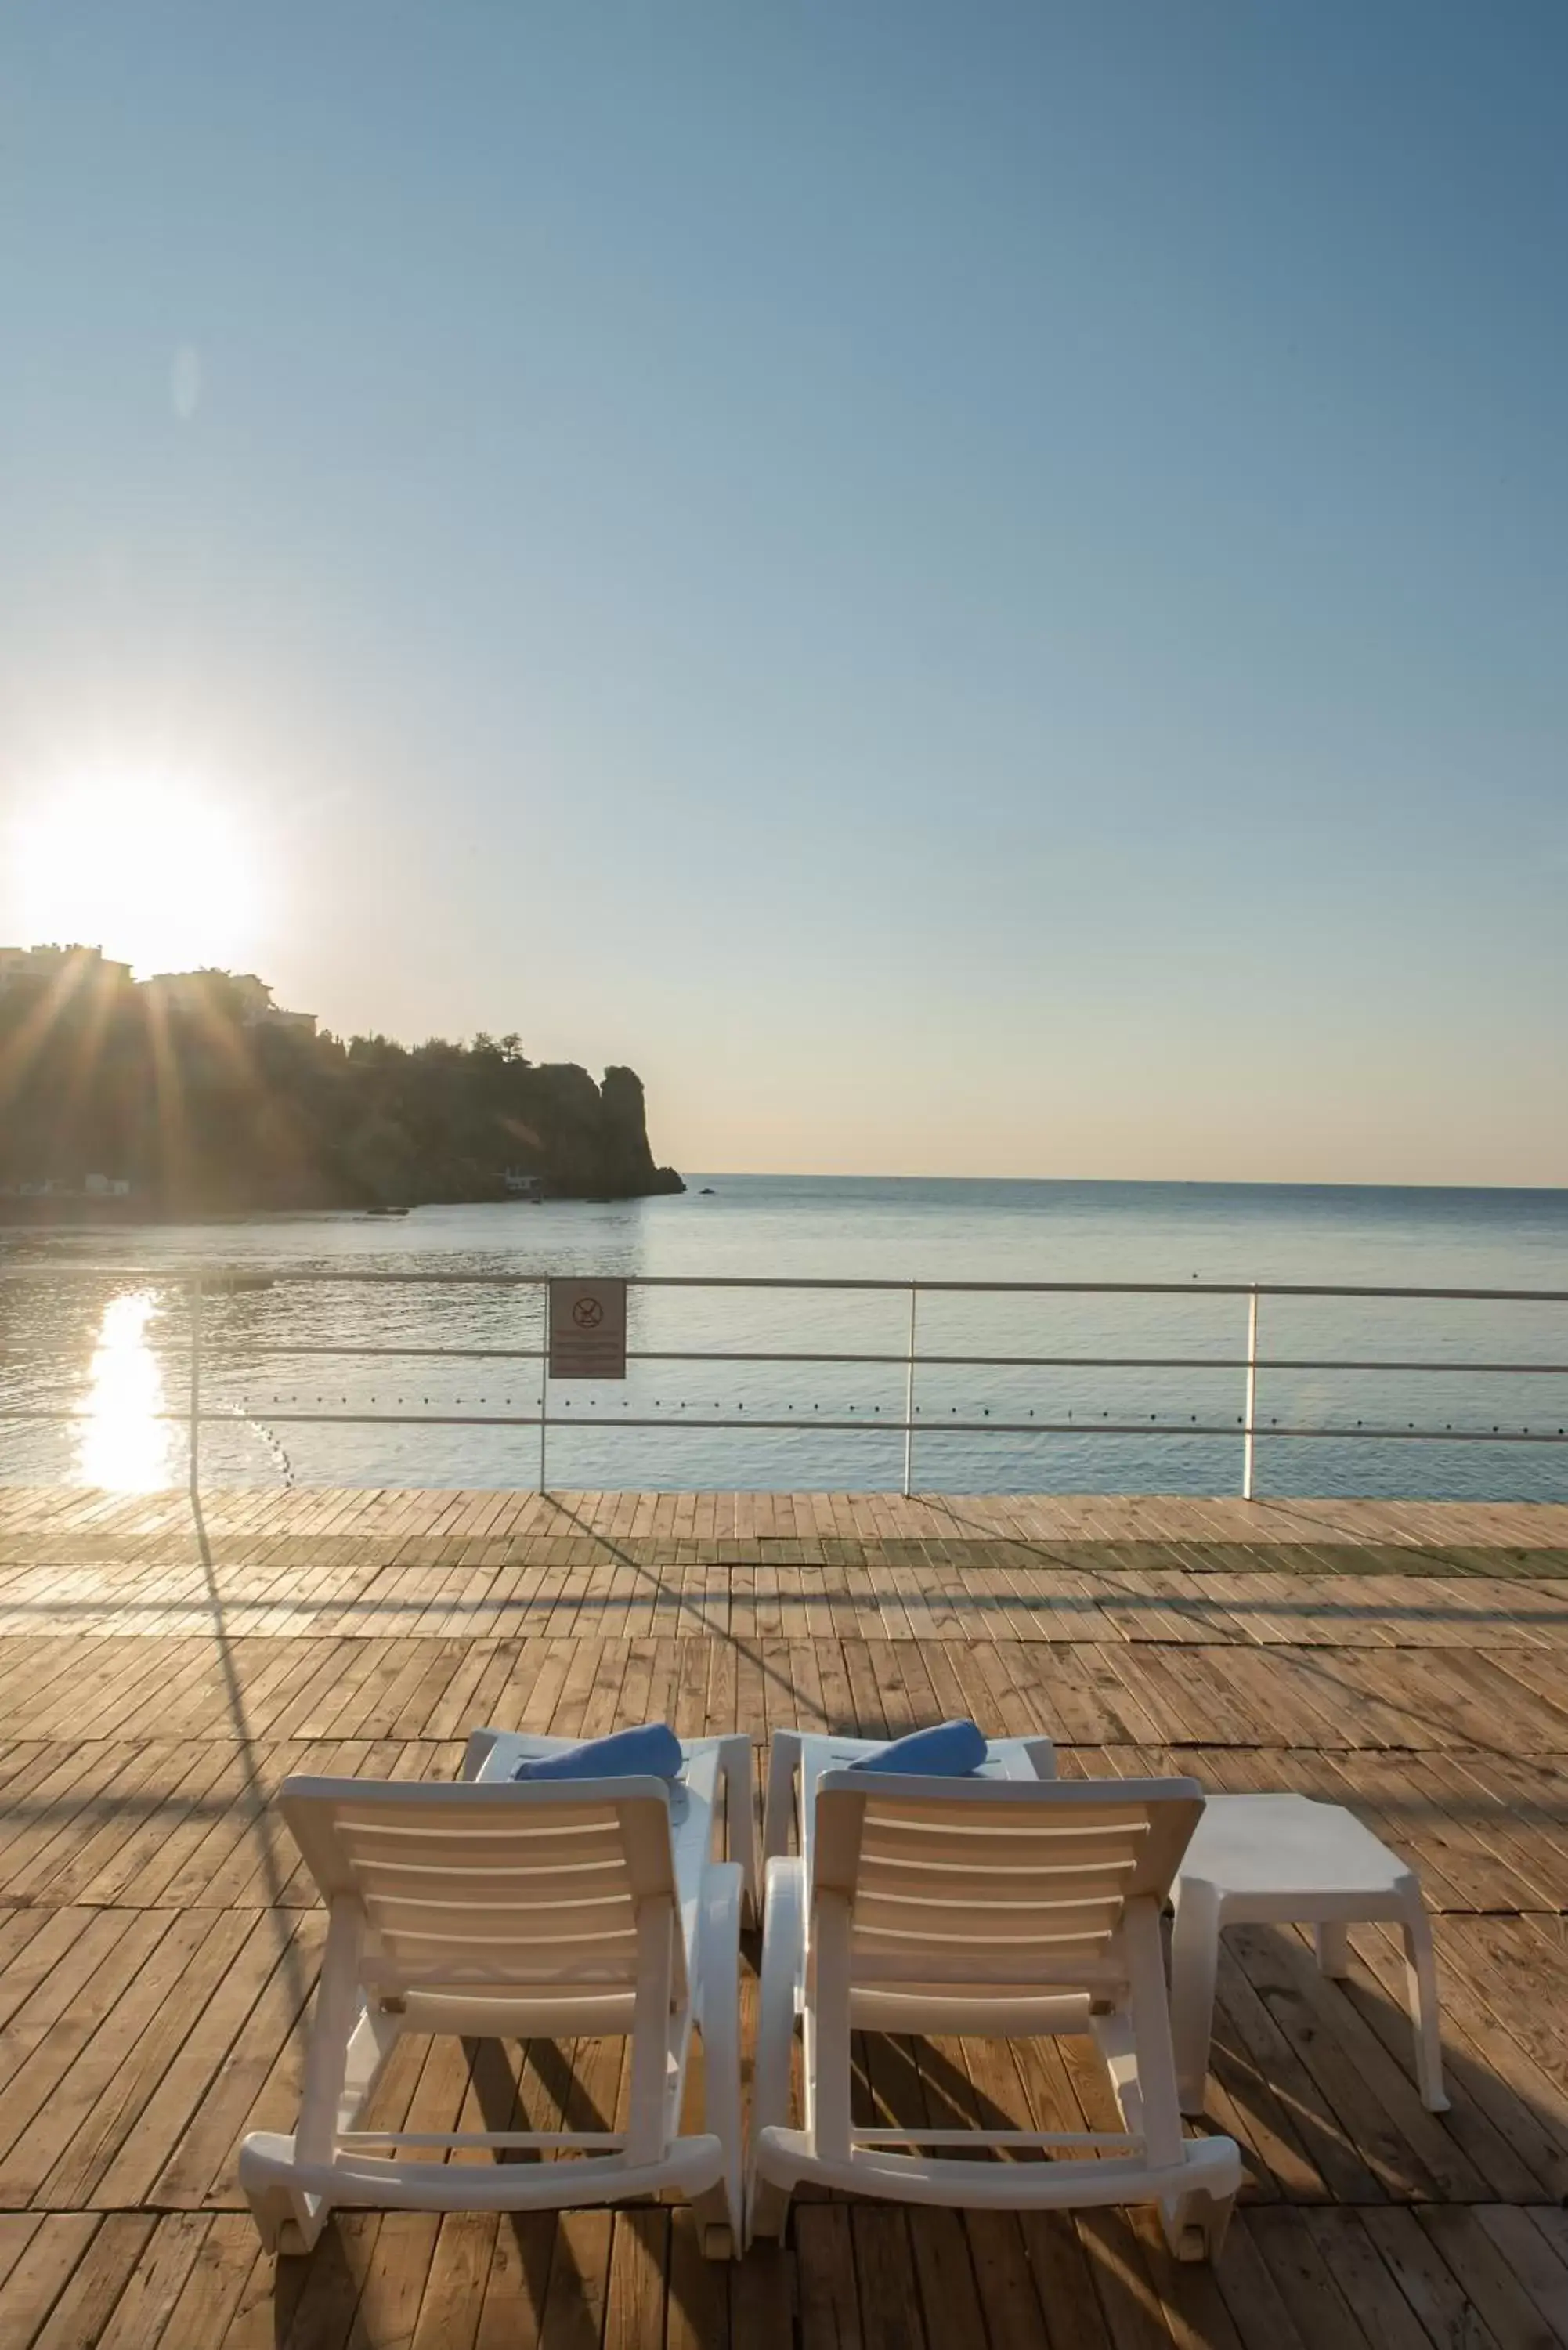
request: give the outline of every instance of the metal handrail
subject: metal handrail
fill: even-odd
[[[668,1416],[571,1419],[551,1415],[542,1424],[539,1414],[449,1414],[438,1412],[298,1412],[269,1409],[267,1421],[276,1425],[567,1428],[615,1430],[681,1429],[717,1431],[875,1434],[1074,1435],[1159,1437],[1232,1437],[1245,1427],[1241,1415],[1229,1423],[1158,1421],[1154,1419],[1116,1422],[1084,1419],[1006,1421],[988,1418],[978,1421],[870,1415],[859,1419],[748,1418],[742,1420],[674,1419]],[[1271,1422],[1259,1428],[1271,1438],[1335,1440],[1438,1440],[1459,1442],[1555,1444],[1568,1440],[1568,1432],[1470,1429],[1437,1430],[1386,1427],[1293,1427]],[[91,1420],[90,1411],[36,1409],[0,1411],[0,1420],[19,1422]],[[190,1413],[177,1410],[151,1410],[141,1416],[154,1421],[189,1424]],[[231,1412],[200,1409],[195,1417],[203,1423],[228,1421]]]
[[[903,1492],[912,1491],[914,1434],[1231,1437],[1241,1433],[1243,1498],[1254,1498],[1256,1440],[1417,1441],[1554,1444],[1568,1440],[1568,1431],[1466,1428],[1282,1426],[1258,1418],[1258,1376],[1274,1370],[1568,1377],[1568,1365],[1535,1362],[1265,1357],[1259,1350],[1260,1300],[1268,1297],[1565,1305],[1568,1290],[1293,1283],[898,1280],[891,1277],[673,1275],[625,1275],[628,1287],[870,1293],[908,1296],[909,1333],[903,1350],[628,1349],[628,1361],[903,1366],[906,1375],[902,1417],[874,1409],[861,1418],[707,1418],[572,1416],[549,1409],[548,1341],[520,1348],[231,1341],[224,1352],[249,1358],[354,1358],[535,1362],[541,1370],[539,1411],[498,1414],[273,1410],[266,1417],[276,1424],[536,1427],[540,1432],[540,1490],[545,1489],[549,1428],[690,1429],[850,1434],[870,1431],[904,1437]],[[1241,1356],[988,1355],[921,1351],[918,1343],[919,1301],[929,1295],[1244,1297],[1247,1302],[1247,1350]],[[915,1394],[918,1369],[944,1367],[1236,1370],[1245,1372],[1243,1409],[1234,1421],[1083,1419],[921,1417]],[[191,1489],[200,1484],[200,1427],[232,1417],[231,1409],[203,1408],[203,1303],[254,1277],[243,1268],[123,1268],[82,1264],[0,1266],[5,1278],[80,1279],[182,1287],[190,1298],[187,1347],[157,1347],[151,1351],[189,1355],[189,1393],[185,1410],[155,1410],[146,1417],[188,1425]],[[540,1271],[507,1273],[257,1269],[254,1278],[268,1285],[483,1286],[545,1290],[555,1275]],[[91,1416],[69,1408],[0,1408],[0,1422],[77,1420]]]
[[[633,1274],[615,1275],[635,1288],[714,1288],[908,1293],[913,1285],[920,1294],[1032,1295],[1035,1294],[1349,1297],[1568,1304],[1568,1290],[1350,1284],[1324,1284],[1268,1282],[1046,1281],[919,1279],[893,1276]],[[337,1284],[440,1286],[467,1285],[545,1287],[560,1274],[546,1271],[418,1273],[395,1270],[275,1268],[269,1265],[192,1268],[109,1266],[86,1263],[0,1265],[0,1278],[116,1280],[184,1284],[195,1280],[215,1284],[252,1281],[270,1286]]]
[[[542,1349],[302,1343],[283,1345],[258,1344],[241,1337],[225,1343],[225,1354],[248,1359],[382,1358],[400,1360],[538,1361]],[[922,1367],[1150,1368],[1246,1369],[1249,1357],[1210,1355],[1183,1357],[996,1355],[920,1353],[914,1357]],[[1268,1357],[1258,1356],[1257,1370],[1308,1370],[1568,1376],[1568,1364],[1533,1361],[1505,1363],[1466,1358],[1438,1360]],[[626,1360],[646,1362],[817,1364],[902,1367],[910,1359],[908,1350],[873,1352],[714,1349],[642,1349],[628,1347]],[[188,1346],[145,1341],[147,1353],[187,1359]],[[36,1360],[36,1350],[0,1346],[0,1358],[9,1354]]]

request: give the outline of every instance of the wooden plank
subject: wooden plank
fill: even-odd
[[[98,2350],[154,2350],[165,2341],[176,2307],[183,2299],[211,2222],[205,2214],[174,2214],[159,2220],[98,2339]]]
[[[1427,2350],[1428,2333],[1374,2245],[1359,2214],[1340,2207],[1312,2210],[1303,2215],[1306,2230],[1322,2262],[1344,2299],[1357,2313],[1367,2332],[1382,2350]]]
[[[0,2335],[13,2350],[28,2350],[62,2295],[83,2267],[99,2223],[94,2215],[78,2214],[38,2219],[18,2215],[9,2217],[5,2274],[0,2279]],[[136,2256],[134,2244],[125,2264]],[[144,2231],[150,2222],[134,2223]]]
[[[678,2206],[670,2211],[667,2302],[664,2314],[666,2350],[730,2350],[730,2293],[734,2272],[729,2263],[708,2261],[700,2251],[696,2218],[689,2208]]]
[[[665,2324],[666,2275],[670,2247],[670,2215],[666,2210],[643,2208],[622,2210],[615,2216],[603,2337],[604,2350],[645,2350],[645,2345],[661,2339]]]
[[[794,2212],[793,2226],[799,2293],[801,2340],[814,2350],[863,2350],[864,2337],[861,2325],[849,2213],[844,2203],[802,2202]]]
[[[483,2293],[493,2262],[497,2228],[495,2215],[460,2212],[441,2219],[411,2340],[410,2350],[473,2350],[483,2309]]]
[[[919,2255],[911,2241],[910,2216],[901,2206],[857,2202],[850,2210],[851,2236],[860,2288],[862,2329],[865,2350],[921,2350],[929,2340],[920,2305]],[[976,2334],[981,2329],[978,2305],[971,2320]]]
[[[152,2236],[155,2221],[145,2214],[113,2214],[104,2219],[88,2239],[62,2286],[51,2277],[44,2280],[50,2295],[49,2303],[30,2311],[25,2300],[10,2303],[16,2311],[16,2331],[7,2338],[7,2350],[82,2350],[99,2341]],[[56,2224],[67,2228],[78,2223],[67,2220]]]
[[[1359,2312],[1344,2291],[1323,2254],[1306,2214],[1282,2205],[1251,2210],[1239,2222],[1251,2238],[1280,2290],[1305,2350],[1349,2350],[1370,2342]]]
[[[1409,2210],[1390,2208],[1364,2214],[1361,2223],[1433,2342],[1465,2345],[1463,2350],[1498,2350],[1497,2337]]]
[[[1415,2214],[1425,2234],[1505,2350],[1562,2350],[1562,2338],[1494,2237],[1482,2226],[1477,2211],[1451,2205],[1419,2208]]]

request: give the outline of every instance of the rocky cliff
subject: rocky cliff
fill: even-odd
[[[130,1180],[141,1213],[180,1215],[337,1205],[505,1199],[507,1169],[536,1176],[545,1197],[629,1198],[685,1189],[675,1170],[656,1165],[648,1139],[643,1086],[629,1067],[610,1067],[599,1085],[576,1064],[531,1064],[514,1035],[406,1046],[381,1035],[344,1040],[255,1019],[227,974],[213,972],[210,986],[179,1006],[151,1003],[147,991],[114,975],[63,993],[13,987],[0,999],[0,1189],[44,1181],[78,1189],[88,1174]]]

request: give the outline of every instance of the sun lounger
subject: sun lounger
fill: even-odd
[[[471,1742],[465,1784],[291,1778],[277,1800],[330,1915],[296,2132],[252,2134],[242,2147],[239,2177],[266,2247],[307,2251],[334,2207],[505,2211],[599,2205],[676,2190],[696,2205],[703,2251],[720,2258],[740,2251],[742,2168],[738,2029],[738,1942],[745,1864],[709,1860],[717,1802],[743,1794],[750,1837],[749,1772],[722,1741],[693,1742],[676,1786],[656,1777],[543,1780],[522,1785],[480,1776],[505,1761],[499,1733],[481,1732]],[[385,2064],[400,2036],[433,2033],[520,2041],[607,2034],[629,2038],[629,2108],[624,2131],[406,2133],[361,2126]],[[702,2033],[704,2132],[682,2136],[680,2117],[692,2028]],[[428,2160],[483,2151],[576,2159]]]
[[[792,1822],[802,1850],[817,1784],[826,1771],[847,1768],[883,1752],[890,1742],[777,1729],[771,1737],[765,1793],[763,1837],[763,1865],[788,1851]],[[1049,1737],[988,1739],[986,1760],[975,1776],[1030,1780],[1055,1778],[1054,1749]]]
[[[743,1922],[761,1922],[761,1887],[753,1809],[752,1742],[744,1732],[678,1741],[681,1758],[680,1781],[697,1808],[677,1804],[671,1820],[679,1862],[706,1863],[711,1855],[702,1838],[711,1830],[716,1814],[722,1818],[728,1846],[728,1858],[742,1868]],[[575,1749],[577,1742],[541,1734],[506,1731],[486,1727],[469,1733],[461,1776],[465,1780],[508,1781],[521,1762],[560,1757]]]
[[[1156,2203],[1178,2254],[1197,2259],[1217,2251],[1241,2175],[1238,2149],[1228,2137],[1183,2138],[1167,2004],[1160,1917],[1182,1854],[1203,1808],[1193,1780],[1053,1783],[1021,1777],[906,1778],[836,1768],[813,1777],[809,1741],[802,1742],[801,1855],[769,1858],[747,2220],[750,2235],[777,2236],[798,2183],[909,2201],[973,2208],[1036,2209]],[[863,2128],[851,2115],[851,2033],[856,2031],[1002,2036],[1092,2033],[1105,2056],[1125,2129],[1120,2133]],[[797,2022],[804,2030],[805,2126],[789,2127],[792,2047]],[[1052,2159],[988,2161],[946,2156],[950,2147],[1051,2154]]]

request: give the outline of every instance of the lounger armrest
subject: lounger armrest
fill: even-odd
[[[493,1729],[481,1728],[471,1731],[467,1738],[460,1777],[462,1782],[476,1781],[503,1733]]]

